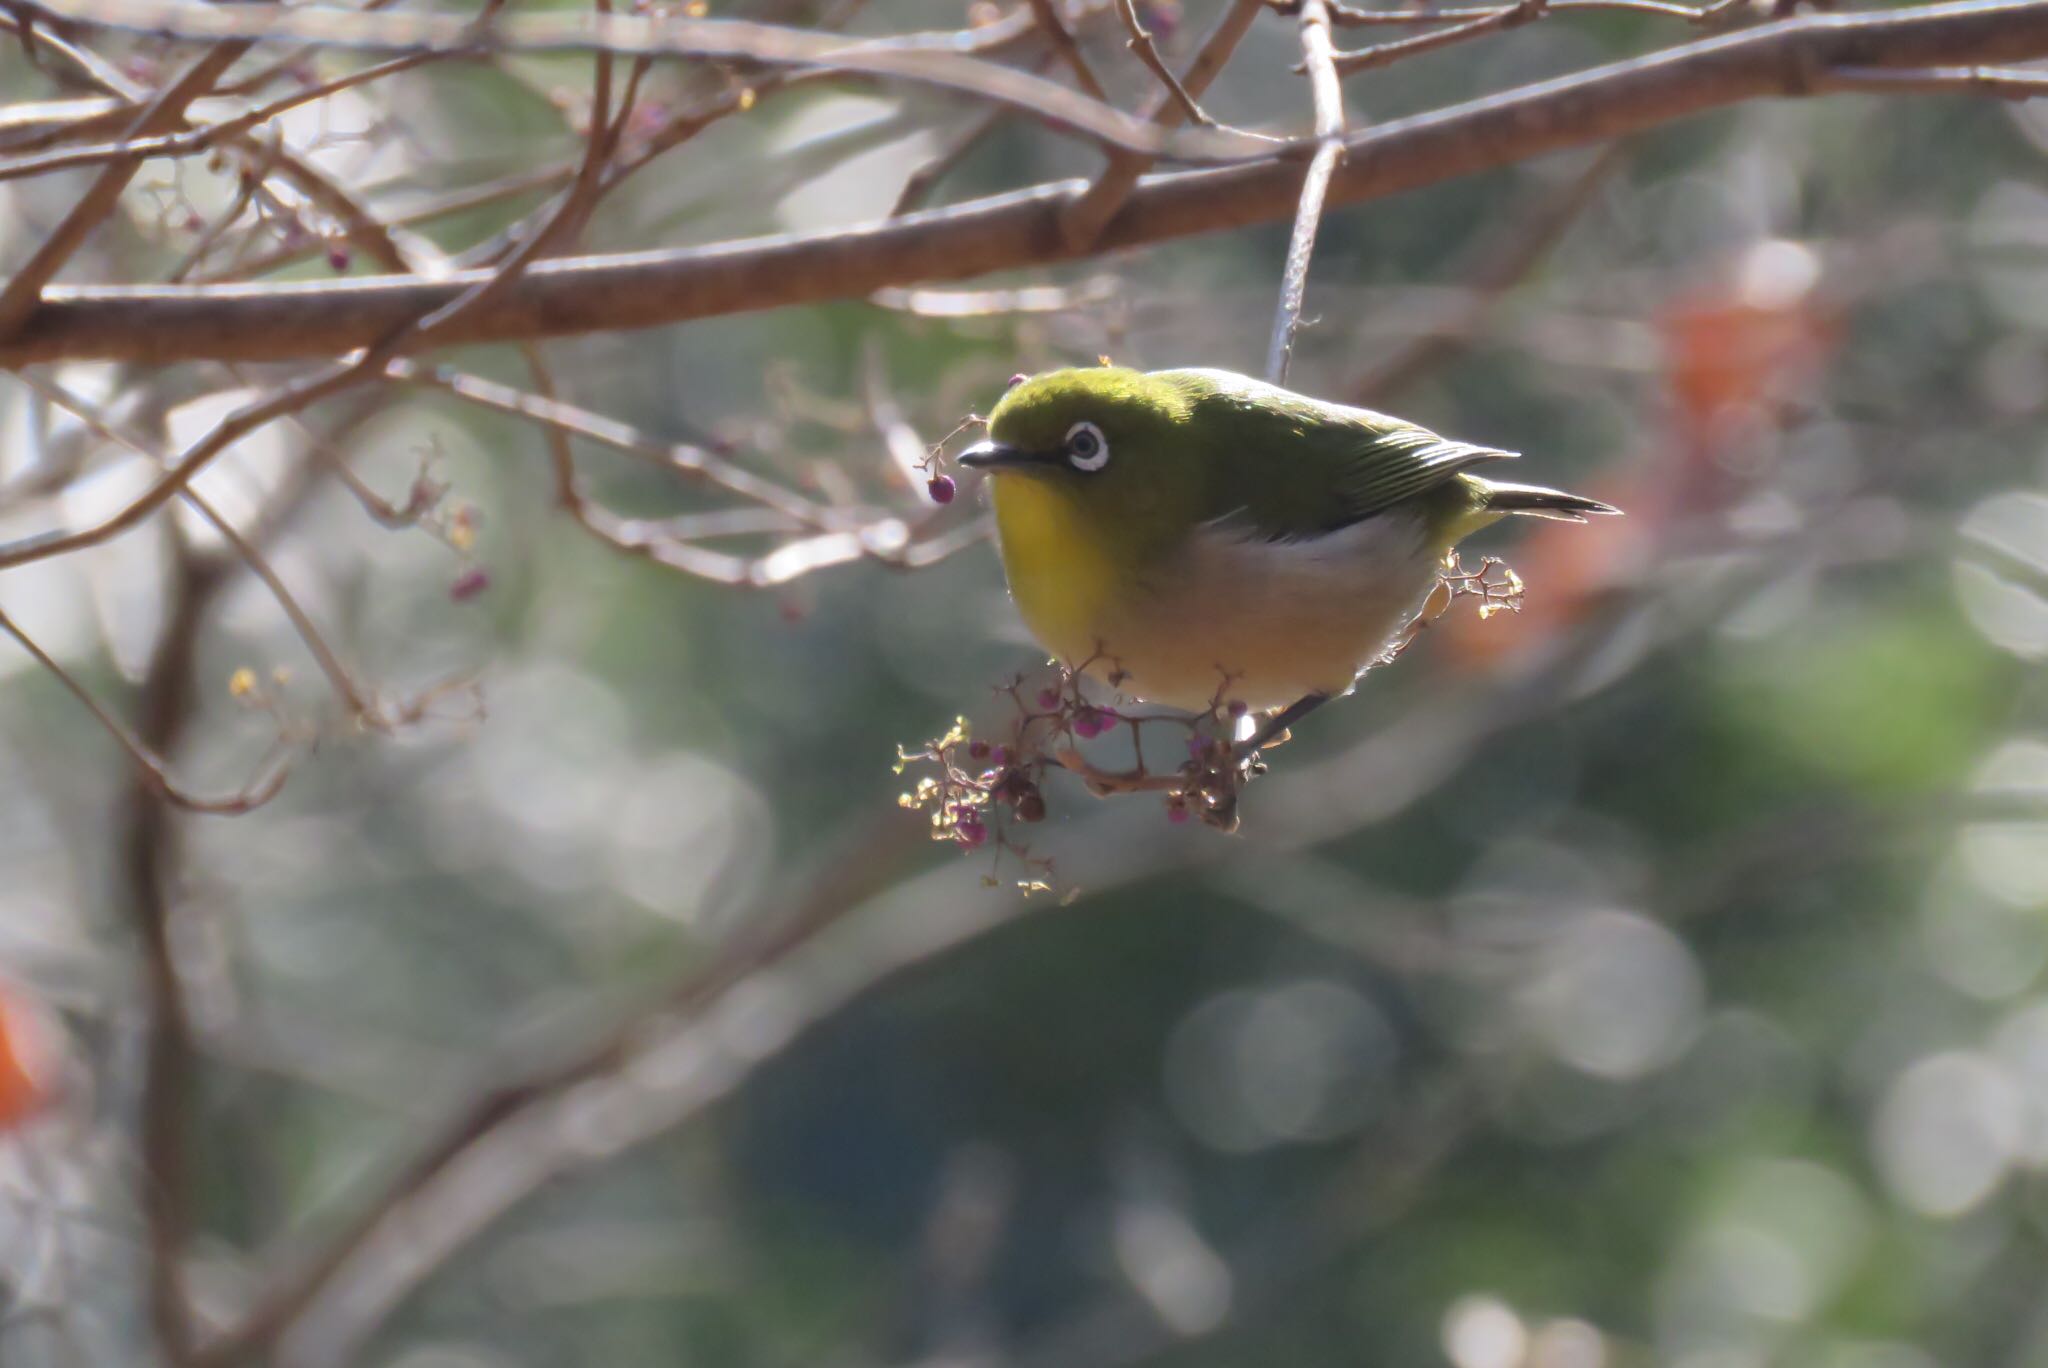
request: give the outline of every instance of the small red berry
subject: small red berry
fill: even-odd
[[[1044,820],[1047,811],[1044,798],[1038,791],[1032,790],[1019,797],[1015,807],[1015,816],[1021,822],[1034,824]]]
[[[946,505],[953,501],[957,491],[956,483],[949,475],[939,474],[930,478],[927,483],[927,492],[932,501],[940,505]]]
[[[1073,718],[1073,728],[1076,734],[1084,739],[1091,739],[1110,729],[1114,724],[1114,716],[1093,708],[1083,708]]]
[[[456,602],[466,602],[476,597],[489,588],[491,581],[488,572],[480,567],[471,567],[456,578],[449,588],[449,597]]]
[[[351,262],[351,253],[347,245],[337,244],[328,248],[326,255],[327,262],[332,270],[339,272],[347,270]]]
[[[989,757],[991,749],[987,742],[978,739],[970,742],[968,749],[969,756],[978,761]]]
[[[1008,766],[1010,755],[1007,746],[997,745],[990,750],[989,758],[994,765],[998,767]]]
[[[1190,812],[1183,802],[1173,801],[1167,805],[1167,818],[1170,823],[1178,825],[1186,823],[1189,819]]]
[[[1061,701],[1061,696],[1058,690],[1051,687],[1041,689],[1037,696],[1037,701],[1039,708],[1047,710],[1053,710],[1059,708]]]
[[[968,848],[977,848],[985,844],[988,838],[988,829],[978,817],[969,815],[960,819],[955,823],[954,830],[956,838]]]
[[[1242,700],[1231,700],[1227,706],[1228,714],[1234,718],[1244,716],[1248,710],[1248,705]]]

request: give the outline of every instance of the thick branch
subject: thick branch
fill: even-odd
[[[859,229],[741,241],[716,246],[537,263],[504,295],[435,339],[444,342],[502,341],[638,327],[868,294],[886,286],[965,277],[1268,221],[1294,212],[1305,168],[1297,154],[1283,153],[1224,169],[1153,177],[1142,182],[1091,248],[1070,248],[1058,228],[1062,208],[1083,190],[1079,182],[1055,183]],[[2005,4],[1949,3],[1873,15],[1822,15],[1792,19],[1389,123],[1350,135],[1330,186],[1330,203],[1340,205],[1447,181],[1569,147],[1604,142],[1683,117],[1759,97],[1806,95],[1827,87],[1833,69],[1920,68],[2016,62],[2048,56],[2048,0]],[[52,288],[16,338],[0,346],[0,367],[71,358],[171,361],[331,355],[371,343],[483,281],[476,271],[433,282],[386,278],[251,286]]]

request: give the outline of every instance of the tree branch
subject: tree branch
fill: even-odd
[[[1333,59],[1332,31],[1326,0],[1301,0],[1299,19],[1301,47],[1313,94],[1317,149],[1302,182],[1268,354],[1266,378],[1275,385],[1285,383],[1294,341],[1300,327],[1307,275],[1332,174],[1344,152],[1344,120],[1343,97]]]
[[[106,166],[57,227],[51,231],[23,267],[0,290],[0,338],[9,335],[31,314],[48,283],[114,209],[126,188],[146,159],[133,153]],[[202,55],[145,108],[125,132],[124,139],[151,137],[179,124],[187,106],[205,92],[250,45],[246,42],[223,43]]]
[[[864,227],[692,248],[537,262],[515,286],[435,339],[442,342],[504,341],[641,327],[868,294],[883,287],[965,277],[1270,221],[1295,208],[1306,169],[1291,150],[1227,168],[1143,180],[1092,246],[1072,247],[1058,230],[1061,213],[1085,188],[1077,181],[1055,183]],[[1600,143],[1701,112],[1760,97],[1812,95],[1836,68],[1920,68],[2008,63],[2048,56],[2048,0],[1987,4],[1970,1],[1871,14],[1805,16],[1701,41],[1353,133],[1330,183],[1330,203],[1340,205],[1435,184],[1566,148]],[[16,337],[0,344],[0,367],[63,359],[121,359],[164,363],[207,358],[249,360],[331,355],[369,344],[481,282],[486,272],[462,272],[437,281],[380,278],[255,286],[53,287]]]

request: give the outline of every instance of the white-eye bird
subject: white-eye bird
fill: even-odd
[[[988,417],[987,440],[961,454],[962,464],[989,472],[1003,565],[1025,625],[1050,652],[1148,702],[1199,712],[1221,698],[1280,713],[1264,736],[1350,687],[1420,608],[1450,550],[1465,536],[1512,513],[1584,522],[1584,515],[1619,511],[1599,501],[1547,488],[1487,480],[1469,472],[1514,453],[1451,440],[1396,417],[1313,399],[1236,373],[1202,368],[1148,372],[1106,367],[1056,370],[1015,382]]]

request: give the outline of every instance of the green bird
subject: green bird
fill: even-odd
[[[1602,502],[1548,488],[1487,480],[1469,472],[1514,453],[1452,440],[1395,417],[1318,400],[1231,372],[1203,368],[1143,372],[1107,366],[1056,370],[1015,382],[987,419],[988,440],[960,454],[962,464],[989,472],[1001,553],[1011,593],[1029,630],[1051,653],[1143,700],[1200,712],[1221,698],[1277,714],[1262,738],[1349,688],[1419,610],[1452,547],[1469,534],[1512,513],[1575,521],[1620,511]]]

